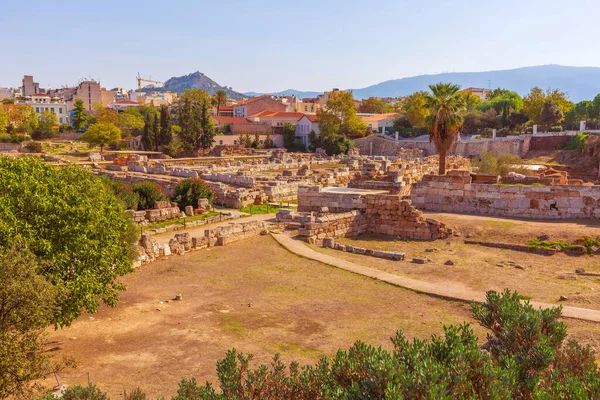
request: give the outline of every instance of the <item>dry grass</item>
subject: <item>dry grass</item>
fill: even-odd
[[[303,363],[314,363],[320,356],[333,354],[339,347],[346,348],[358,339],[377,345],[390,346],[389,338],[399,329],[404,329],[408,337],[428,338],[432,333],[442,334],[442,324],[455,324],[470,319],[469,305],[434,298],[415,293],[295,256],[281,247],[271,237],[259,237],[224,247],[201,251],[178,257],[172,257],[141,268],[124,280],[128,287],[116,309],[103,308],[92,318],[84,315],[69,328],[50,333],[50,347],[58,347],[57,355],[72,354],[78,361],[78,369],[63,372],[61,381],[70,384],[86,382],[88,371],[92,380],[115,398],[124,390],[139,386],[147,390],[151,397],[173,394],[180,378],[195,376],[199,381],[216,380],[215,362],[223,357],[226,350],[232,348],[255,354],[255,361],[268,363],[274,352],[281,352],[285,361],[297,360]],[[165,303],[179,293],[183,294],[183,301]]]

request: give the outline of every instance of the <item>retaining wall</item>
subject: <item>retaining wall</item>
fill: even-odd
[[[551,185],[545,186],[508,186],[493,184],[472,183],[472,179],[470,175],[461,174],[457,171],[450,171],[448,176],[425,175],[420,182],[413,185],[411,196],[412,204],[422,210],[442,212],[546,219],[600,218],[600,186]]]

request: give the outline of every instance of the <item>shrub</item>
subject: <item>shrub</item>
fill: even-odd
[[[63,394],[62,400],[109,400],[106,393],[102,392],[98,387],[93,384],[88,385],[90,386],[85,386],[77,385],[67,389]]]
[[[175,187],[171,199],[171,200],[177,203],[180,209],[184,210],[186,206],[192,206],[195,210],[198,206],[198,200],[205,198],[212,204],[214,193],[203,180],[196,178],[187,178],[179,182]]]
[[[154,182],[149,181],[145,181],[133,185],[133,189],[139,198],[137,210],[146,210],[154,208],[157,201],[162,201],[167,199],[166,193],[162,187],[158,184]]]
[[[112,192],[123,204],[126,209],[133,210],[137,210],[139,203],[140,199],[138,193],[134,191],[133,186],[129,184],[111,179],[105,176],[101,176],[100,178],[106,186],[108,186]]]
[[[507,153],[501,153],[497,156],[491,152],[482,152],[479,158],[472,158],[472,165],[478,173],[487,174],[493,174],[502,176],[506,176],[511,171],[525,175],[531,175],[532,171],[522,166],[523,161],[520,157]]]
[[[34,141],[27,143],[25,146],[26,149],[33,153],[41,153],[42,151],[42,145],[41,143],[36,141]]]
[[[584,133],[577,133],[576,135],[572,137],[570,142],[567,146],[568,151],[569,150],[577,150],[583,153],[586,149],[587,143],[590,137],[590,134]]]
[[[31,140],[31,136],[27,134],[20,134],[12,133],[10,134],[0,134],[0,143],[20,143],[24,141]]]
[[[124,396],[123,400],[146,400],[147,398],[146,394],[144,393],[142,389],[139,387],[128,393],[124,391]]]
[[[563,131],[563,127],[558,125],[554,126],[552,126],[549,128],[549,132],[561,132]]]

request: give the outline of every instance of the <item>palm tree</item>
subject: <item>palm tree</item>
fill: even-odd
[[[217,109],[217,116],[219,116],[219,112],[221,105],[225,104],[227,101],[227,93],[223,90],[217,90],[214,97],[214,102],[216,103]]]
[[[428,93],[425,97],[425,106],[429,109],[430,113],[426,120],[429,128],[430,139],[434,144],[439,155],[439,175],[445,175],[446,154],[455,142],[458,134],[462,126],[463,119],[459,112],[464,108],[465,104],[464,98],[460,92],[460,86],[449,83],[440,83],[429,86],[432,93]]]

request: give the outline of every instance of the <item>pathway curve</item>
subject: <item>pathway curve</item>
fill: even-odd
[[[403,277],[373,268],[367,267],[335,257],[315,251],[307,246],[301,241],[293,238],[284,234],[272,234],[276,241],[289,251],[302,257],[317,261],[358,274],[383,281],[387,283],[427,294],[444,298],[469,302],[474,301],[480,303],[485,302],[485,293],[470,290],[460,287],[455,287],[450,283],[443,286],[437,284],[409,278]],[[563,306],[562,313],[563,317],[578,319],[595,322],[600,322],[600,311],[596,310],[567,306]],[[549,308],[557,305],[552,304],[530,301],[530,304],[535,307]]]

